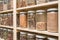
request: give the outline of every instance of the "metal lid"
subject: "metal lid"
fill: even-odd
[[[35,13],[35,11],[28,11],[28,13]]]
[[[28,33],[27,35],[35,36],[34,35],[34,34]]]
[[[51,8],[46,11],[58,11],[58,9],[56,8]]]
[[[24,32],[20,32],[20,34],[27,34]]]
[[[23,14],[28,12],[20,12],[20,15],[22,13]]]
[[[56,38],[48,37],[49,40],[58,40]]]
[[[38,35],[35,36],[38,38],[46,38],[46,36]]]
[[[47,12],[45,10],[39,10],[35,11],[38,13]]]

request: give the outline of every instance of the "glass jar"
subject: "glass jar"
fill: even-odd
[[[12,13],[8,13],[8,20],[7,21],[9,26],[13,26],[13,14]]]
[[[8,8],[8,0],[3,0],[3,10],[7,10]]]
[[[5,27],[3,30],[3,36],[4,40],[7,40],[8,36],[8,31]]]
[[[36,3],[36,1],[34,0],[26,0],[27,6],[35,5]]]
[[[36,40],[49,40],[45,37],[47,36],[37,35],[36,36]]]
[[[45,3],[47,1],[45,0],[36,0],[36,4],[39,5],[37,4]]]
[[[48,40],[59,40],[57,38],[49,37],[48,36]]]
[[[20,40],[27,40],[27,33],[23,32],[20,32]]]
[[[25,28],[27,28],[27,23],[26,16],[26,12],[20,12],[20,27]]]
[[[35,21],[36,23],[35,18],[35,11],[28,11],[27,18],[27,25],[29,29],[35,29],[36,28],[36,24]]]
[[[8,36],[7,40],[13,40],[13,30],[12,29],[8,29]]]
[[[0,0],[0,11],[3,11],[3,2],[4,1]]]
[[[46,17],[47,19],[46,12],[45,10],[37,10],[36,13],[36,29],[38,30],[45,31],[47,27],[46,28],[47,23],[46,20],[47,22]]]
[[[3,19],[3,25],[7,25],[6,26],[8,25],[7,20],[8,22],[8,14],[4,14]]]
[[[47,31],[52,32],[58,32],[58,9],[56,8],[51,8],[47,10]]]
[[[35,34],[28,33],[27,36],[27,40],[35,40]]]

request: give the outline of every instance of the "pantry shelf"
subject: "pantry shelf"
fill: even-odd
[[[52,1],[54,2],[43,3],[38,5],[30,6],[25,7],[17,8],[17,10],[25,10],[36,9],[34,8],[38,9],[40,8],[44,9],[50,7],[52,7],[58,5],[58,1]]]
[[[0,11],[0,13],[5,13],[14,11],[12,9],[10,10]]]
[[[0,27],[5,28],[13,29],[13,27],[11,26],[0,25]]]
[[[17,30],[24,31],[36,33],[41,34],[49,35],[58,37],[58,33],[53,33],[45,31],[40,31],[34,30],[23,28],[23,29],[19,27],[17,27]]]

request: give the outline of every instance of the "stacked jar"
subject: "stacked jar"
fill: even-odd
[[[46,12],[45,10],[37,10],[36,13],[36,29],[41,31],[45,31],[47,27],[45,26],[47,26],[46,17],[47,19],[46,15],[47,17]]]
[[[36,35],[36,40],[49,40],[45,37],[47,36],[40,35]]]
[[[27,40],[27,34],[24,32],[20,32],[20,40]]]
[[[20,27],[23,28],[27,28],[27,23],[26,16],[26,12],[20,12]]]
[[[35,40],[35,34],[28,33],[27,36],[27,40]]]
[[[47,31],[52,32],[58,32],[58,9],[56,8],[51,8],[46,11],[48,11],[47,14]]]
[[[35,29],[36,27],[35,15],[35,11],[28,11],[27,18],[27,25],[29,29]]]

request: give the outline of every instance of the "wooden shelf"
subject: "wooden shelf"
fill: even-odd
[[[0,13],[5,13],[14,11],[12,9],[10,10],[0,11]]]
[[[43,3],[38,5],[30,6],[25,7],[17,8],[17,10],[26,10],[35,9],[36,8],[37,9],[42,8],[42,9],[54,6],[54,8],[57,4],[58,6],[58,1],[52,1],[54,2]]]
[[[41,34],[49,35],[58,37],[58,33],[53,33],[45,31],[40,31],[34,30],[23,28],[23,29],[19,27],[17,27],[17,30],[25,31],[30,32]]]
[[[0,27],[5,28],[13,29],[13,27],[11,26],[0,25]]]

